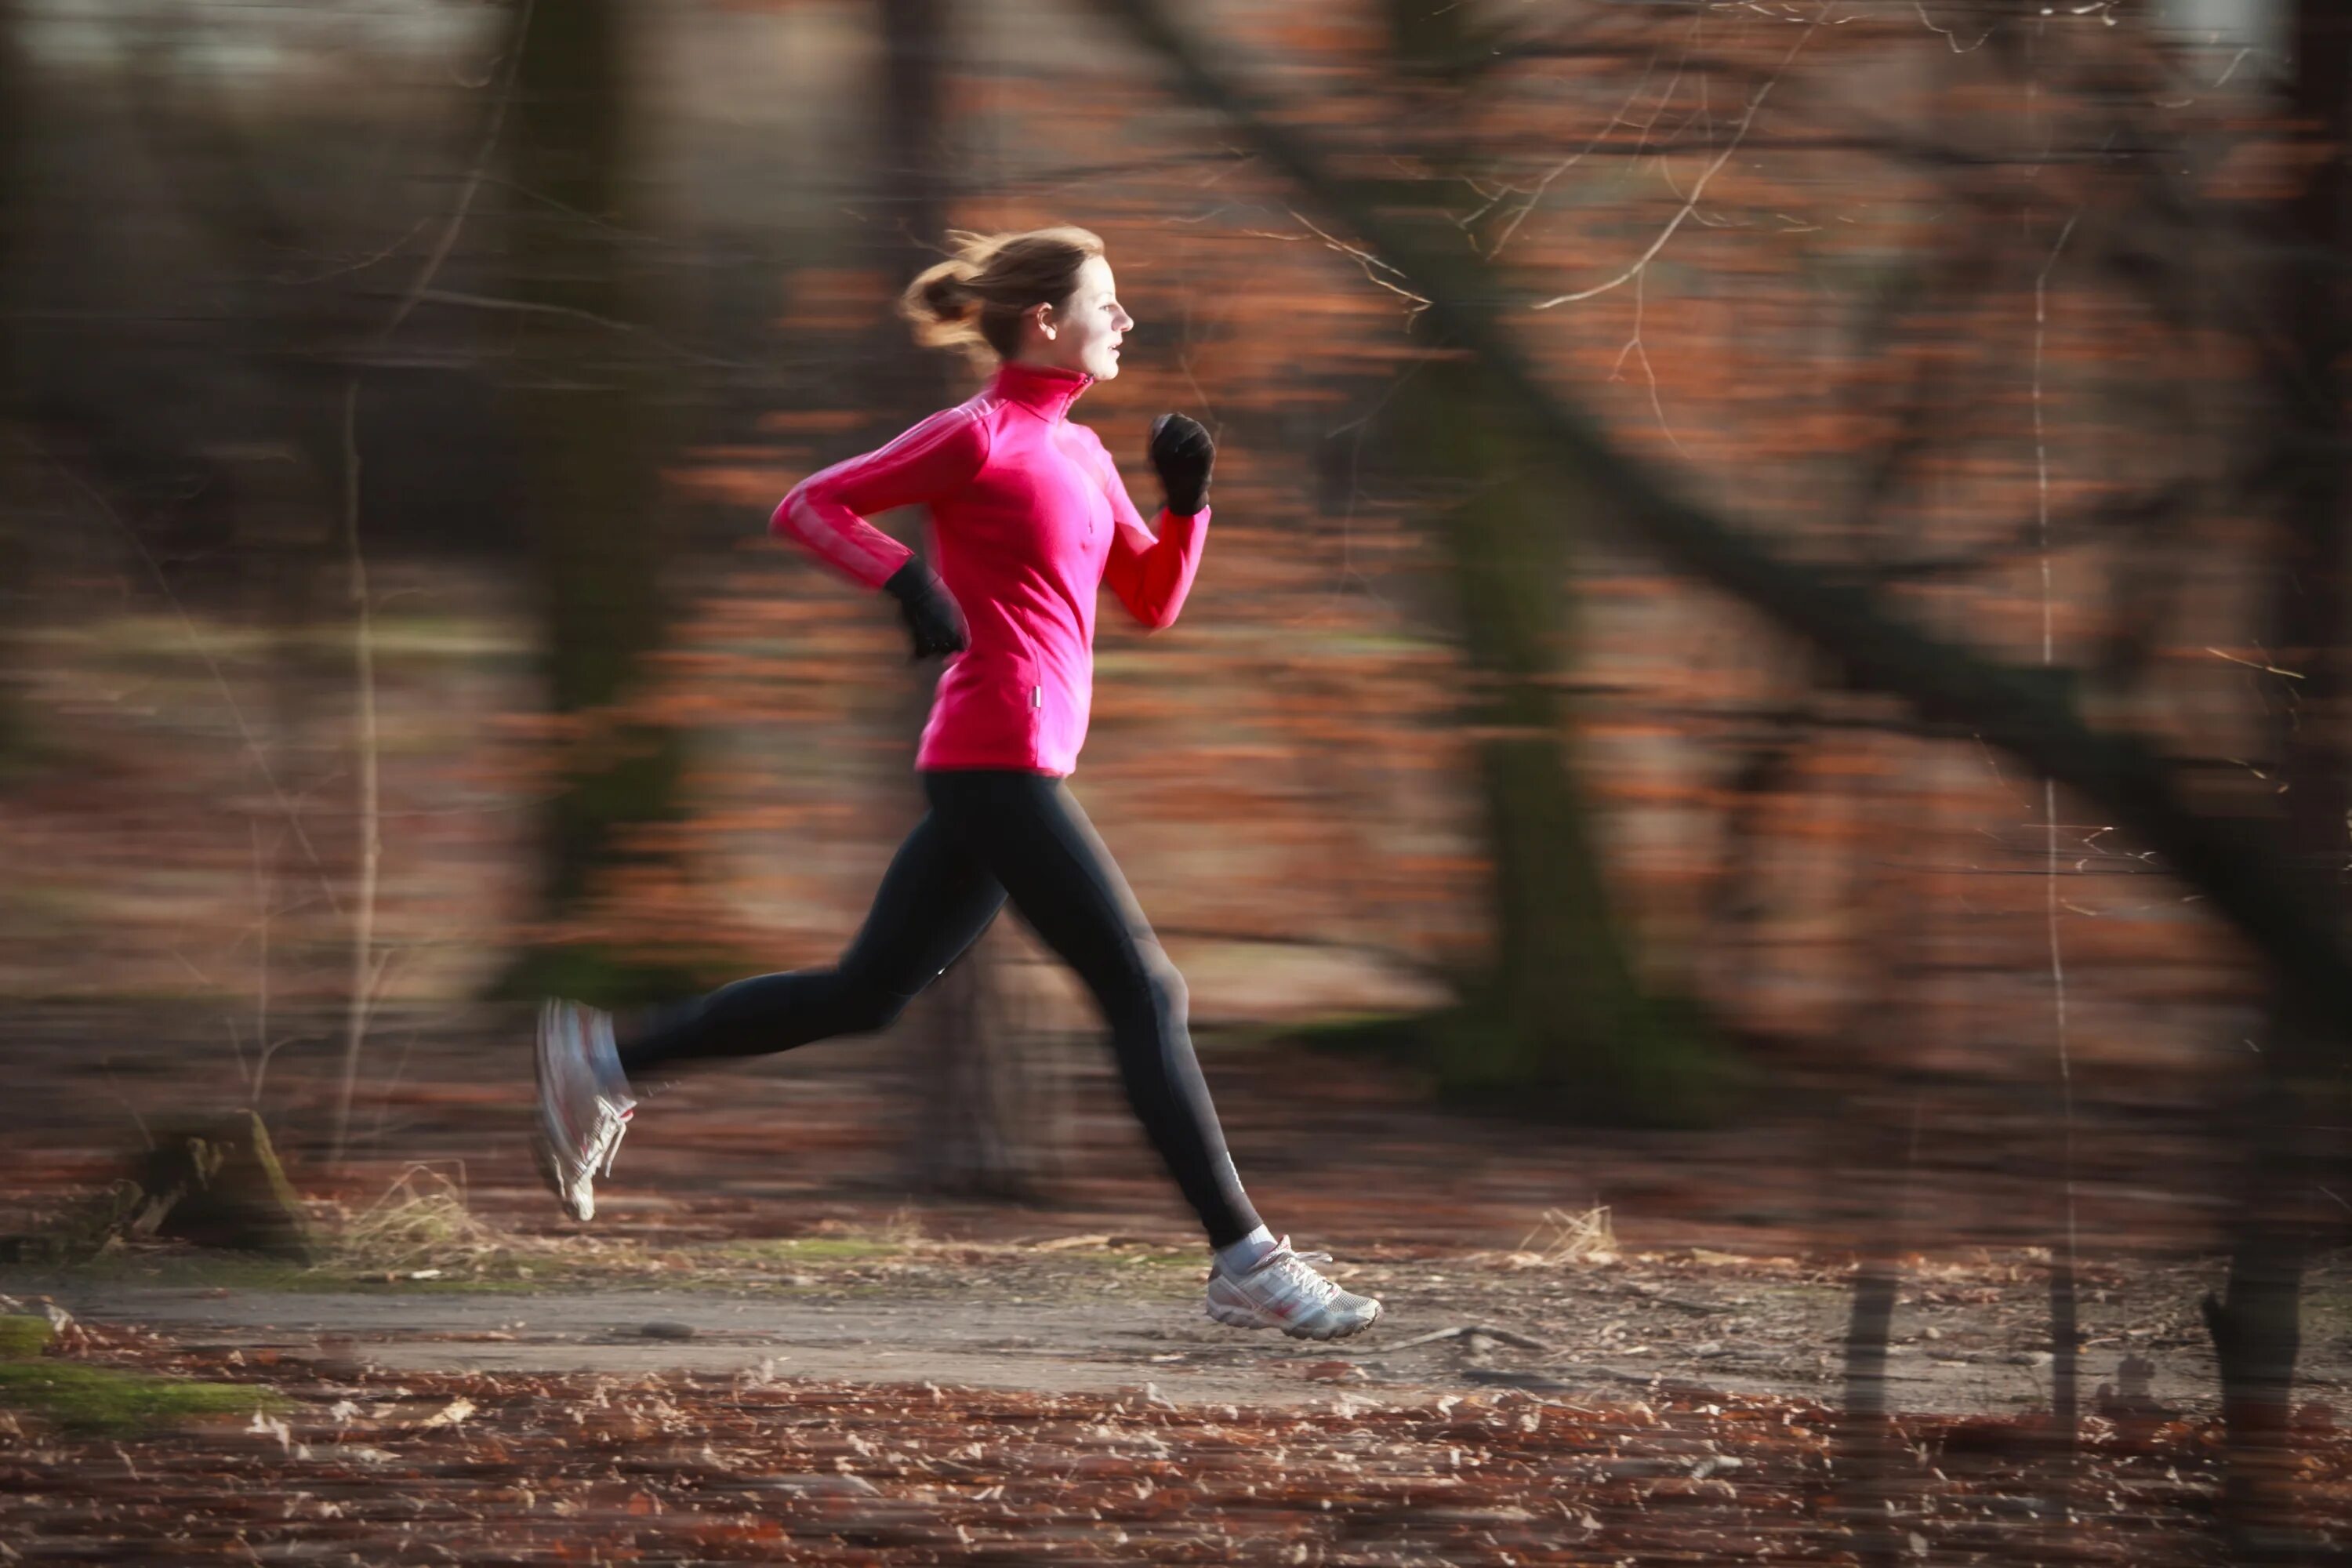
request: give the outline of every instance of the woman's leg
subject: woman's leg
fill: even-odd
[[[1158,943],[1118,868],[1061,781],[1041,774],[993,772],[936,772],[924,776],[935,816],[947,824],[1010,896],[1024,921],[1082,978],[1105,1014],[1129,1102],[1215,1247],[1227,1247],[1259,1228],[1259,1217],[1241,1187],[1188,1035],[1184,983]]]
[[[656,1013],[619,1050],[621,1065],[631,1079],[676,1061],[772,1053],[837,1036],[875,1032],[890,1024],[909,1002],[976,940],[1000,910],[1005,894],[982,863],[934,814],[927,815],[899,848],[883,879],[866,923],[835,968],[773,973],[737,982],[685,1005]]]

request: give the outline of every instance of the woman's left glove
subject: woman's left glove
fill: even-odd
[[[1203,426],[1184,415],[1173,412],[1161,415],[1150,426],[1149,458],[1163,486],[1168,511],[1179,517],[1198,513],[1206,503],[1214,449],[1213,440]]]

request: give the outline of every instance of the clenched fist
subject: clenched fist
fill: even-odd
[[[1179,517],[1198,513],[1206,503],[1214,448],[1211,436],[1202,425],[1181,413],[1163,413],[1150,426],[1149,458],[1164,488],[1167,511]]]

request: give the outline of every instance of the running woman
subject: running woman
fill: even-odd
[[[1042,941],[1076,971],[1104,1013],[1129,1103],[1205,1231],[1213,1255],[1206,1310],[1217,1321],[1319,1340],[1356,1333],[1379,1318],[1379,1301],[1341,1289],[1261,1222],[1235,1172],[1186,1028],[1186,991],[1116,864],[1066,785],[1088,727],[1096,599],[1106,583],[1135,620],[1154,630],[1173,623],[1192,586],[1206,538],[1213,441],[1202,425],[1178,413],[1153,421],[1148,448],[1166,504],[1147,528],[1100,438],[1067,415],[1090,384],[1117,377],[1121,340],[1136,324],[1119,304],[1100,239],[1076,227],[992,236],[958,235],[960,253],[914,279],[900,304],[923,345],[965,347],[995,369],[987,387],[966,402],[929,416],[885,447],[816,472],[783,499],[770,525],[856,583],[895,596],[918,659],[946,657],[916,763],[929,808],[890,862],[864,927],[835,966],[748,978],[616,1031],[609,1016],[569,1002],[547,1003],[539,1026],[537,1148],[542,1170],[574,1219],[592,1217],[593,1178],[609,1171],[646,1074],[687,1060],[761,1055],[884,1028],[978,938],[1008,900]],[[915,503],[929,508],[936,572],[863,519]]]

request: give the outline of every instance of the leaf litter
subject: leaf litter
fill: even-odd
[[[1171,1402],[1149,1384],[1112,1396],[670,1373],[638,1376],[356,1372],[289,1355],[263,1363],[137,1331],[93,1327],[80,1353],[115,1366],[246,1384],[278,1412],[196,1421],[123,1444],[23,1421],[0,1431],[0,1539],[26,1559],[99,1559],[529,1562],[674,1560],[881,1563],[1103,1559],[1181,1563],[1518,1563],[1756,1560],[1847,1563],[1885,1532],[1916,1561],[2021,1552],[2155,1567],[2224,1561],[2213,1521],[2219,1427],[2206,1419],[2087,1419],[2070,1522],[2051,1511],[2043,1433],[2033,1417],[1898,1418],[1890,1433],[1894,1468],[1866,1489],[1840,1465],[1835,1412],[1815,1401],[1733,1394],[1549,1398],[1517,1390],[1398,1401],[1351,1388],[1308,1407]],[[2352,1524],[2352,1442],[2314,1415],[2302,1432],[2296,1497],[2311,1528],[2339,1539]]]

